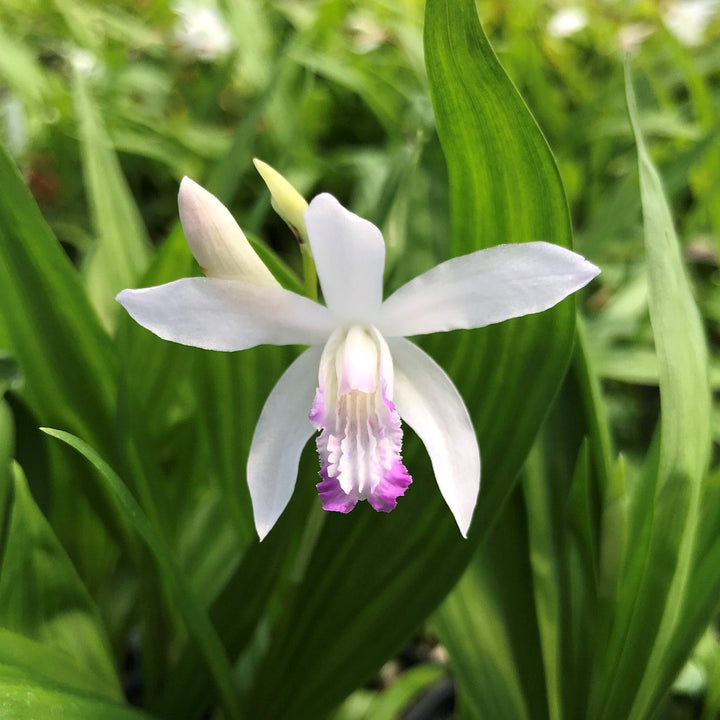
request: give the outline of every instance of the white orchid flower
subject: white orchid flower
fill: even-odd
[[[378,227],[350,212],[328,193],[316,196],[303,214],[325,302],[325,306],[279,286],[256,255],[225,207],[207,191],[185,178],[179,193],[180,215],[189,245],[208,277],[182,279],[156,287],[122,291],[117,299],[137,322],[163,339],[211,350],[238,351],[262,344],[310,346],[285,371],[268,397],[256,426],[246,467],[257,532],[261,540],[269,532],[292,497],[302,449],[316,429],[321,481],[317,486],[324,510],[347,513],[362,499],[376,510],[389,513],[412,481],[401,457],[402,420],[414,429],[426,447],[441,492],[463,536],[467,535],[480,486],[480,452],[469,413],[449,377],[427,354],[404,337],[457,329],[475,328],[545,310],[588,283],[600,270],[584,258],[562,247],[542,242],[498,246],[448,260],[409,282],[383,301],[384,240]]]

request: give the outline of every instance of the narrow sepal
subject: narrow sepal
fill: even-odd
[[[439,488],[454,517],[463,536],[467,535],[480,488],[480,453],[472,422],[461,396],[446,373],[421,349],[407,340],[398,338],[388,341],[395,368],[395,404],[402,418],[416,433],[426,447]]]
[[[560,246],[544,242],[530,242],[496,246],[446,261],[408,282],[387,299],[383,305],[376,326],[386,337],[409,336],[450,330],[475,328],[546,310],[585,285],[600,272],[598,268],[578,254]]]
[[[162,285],[143,289],[123,290],[116,298],[138,323],[163,339],[208,350],[237,351],[263,344],[285,345],[290,344],[310,345],[323,342],[333,329],[333,322],[327,308],[278,286],[259,286],[237,281],[203,278],[186,278]]]
[[[272,528],[289,502],[295,486],[300,456],[305,445],[314,431],[313,426],[308,418],[308,413],[313,401],[321,352],[321,347],[311,347],[296,359],[279,379],[266,401],[255,429],[247,464],[247,479],[250,492],[256,529],[261,541]]]

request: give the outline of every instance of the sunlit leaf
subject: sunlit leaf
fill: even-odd
[[[163,538],[147,518],[120,478],[88,444],[66,432],[45,428],[46,433],[63,441],[78,451],[98,470],[112,495],[128,521],[142,538],[155,558],[177,609],[182,616],[188,629],[209,667],[219,692],[225,710],[229,718],[238,718],[238,713],[230,666],[219,638],[203,609],[198,603],[185,577],[174,560]]]
[[[67,652],[29,639],[0,627],[0,716],[5,720],[27,720],[31,718],[49,718],[64,720],[148,720],[150,716],[124,705],[116,694],[108,694],[106,687],[98,683],[98,677]]]
[[[104,683],[106,694],[118,698],[120,690],[108,642],[99,614],[65,552],[33,500],[22,472],[16,466],[5,540],[0,558],[0,627],[14,631],[70,653],[86,670]]]

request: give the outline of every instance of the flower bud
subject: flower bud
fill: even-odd
[[[268,164],[258,159],[253,159],[254,164],[270,191],[272,199],[271,203],[273,208],[282,219],[286,222],[302,245],[307,245],[308,237],[303,214],[309,205],[299,192],[284,177]]]

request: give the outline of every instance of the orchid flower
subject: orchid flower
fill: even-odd
[[[390,512],[412,481],[402,459],[402,420],[415,430],[427,450],[438,486],[463,536],[467,536],[480,485],[480,452],[468,410],[453,383],[432,358],[405,337],[458,329],[476,328],[545,310],[588,283],[600,270],[584,258],[560,246],[541,242],[497,246],[445,261],[404,285],[383,301],[384,240],[379,228],[344,208],[331,194],[318,194],[304,212],[305,228],[324,299],[324,305],[280,287],[252,249],[236,222],[220,201],[188,178],[182,179],[178,208],[187,240],[206,277],[182,279],[155,287],[122,291],[117,299],[137,322],[163,339],[211,350],[237,351],[264,344],[309,346],[285,371],[268,397],[255,429],[246,469],[257,532],[262,541],[282,513],[293,494],[301,451],[315,430],[320,466],[319,494],[324,510],[347,513],[364,499],[377,511]]]

